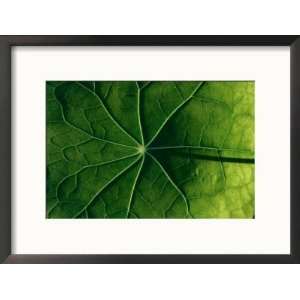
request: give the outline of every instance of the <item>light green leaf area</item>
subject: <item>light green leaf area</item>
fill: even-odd
[[[154,82],[144,81],[108,81],[58,82],[50,81],[46,83],[47,97],[47,218],[246,218],[254,218],[254,81],[234,82],[158,81]]]

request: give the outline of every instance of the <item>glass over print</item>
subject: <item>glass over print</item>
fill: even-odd
[[[47,218],[160,218],[254,218],[254,166],[254,113],[255,81],[77,81],[46,81],[47,119]]]

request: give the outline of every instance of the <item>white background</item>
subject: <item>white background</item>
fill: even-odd
[[[33,1],[6,0],[1,2],[0,34],[7,34],[300,34],[299,16],[300,6],[299,1],[288,0],[282,1],[267,1],[255,0],[244,2],[238,0],[200,1],[181,0],[165,1],[108,1],[90,0],[80,1]],[[1,299],[100,299],[141,299],[142,295],[144,299],[220,299],[299,299],[299,266],[256,265],[226,266],[219,265],[183,266],[118,266],[110,265],[88,266],[0,266]]]
[[[290,152],[289,146],[290,124],[289,112],[290,84],[290,56],[288,47],[197,47],[141,47],[15,47],[12,53],[13,74],[12,83],[13,114],[15,121],[13,136],[15,169],[13,201],[13,252],[17,254],[98,254],[102,253],[153,254],[290,254],[289,156]],[[45,219],[45,160],[45,132],[45,84],[46,80],[96,80],[255,80],[255,219],[242,219],[144,220],[112,220],[108,219],[72,220],[55,220]]]

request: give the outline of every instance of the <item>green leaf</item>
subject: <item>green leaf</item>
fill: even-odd
[[[111,82],[105,81],[91,82],[47,82],[47,217],[52,218],[254,218],[254,82],[209,82],[181,81],[133,82],[125,81]]]

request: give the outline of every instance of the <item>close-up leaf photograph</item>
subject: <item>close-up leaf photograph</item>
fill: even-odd
[[[47,143],[47,218],[113,218],[164,219],[205,218],[209,219],[226,218],[251,219],[255,217],[254,176],[255,169],[254,134],[255,81],[47,81],[46,85]]]

